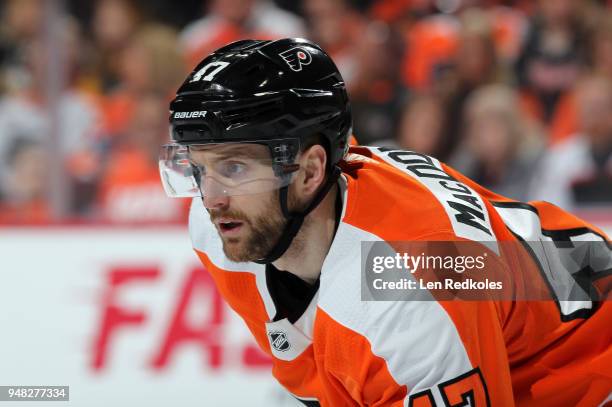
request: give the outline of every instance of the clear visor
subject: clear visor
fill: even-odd
[[[291,174],[299,169],[299,165],[282,161],[282,157],[273,162],[268,145],[253,143],[236,143],[208,144],[184,146],[175,143],[162,146],[160,154],[159,165],[161,180],[167,195],[171,197],[210,197],[248,195],[277,190],[291,183],[295,177]]]

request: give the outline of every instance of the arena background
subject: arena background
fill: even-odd
[[[191,66],[216,47],[243,38],[307,37],[320,43],[336,61],[346,81],[353,104],[355,136],[361,144],[395,146],[435,155],[490,189],[520,200],[549,200],[612,232],[612,6],[609,1],[553,0],[525,1],[481,0],[277,0],[183,0],[99,0],[95,1],[3,0],[0,21],[0,385],[70,385],[70,406],[290,406],[295,404],[270,377],[270,360],[256,348],[239,319],[224,304],[191,250],[186,228],[188,202],[165,198],[157,174],[157,147],[167,140],[167,103]]]

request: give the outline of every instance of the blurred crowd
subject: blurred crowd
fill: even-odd
[[[359,0],[194,0],[175,2],[168,0],[97,0],[93,1],[3,0],[0,20],[0,224],[44,223],[58,221],[130,223],[185,222],[188,202],[166,198],[159,181],[157,159],[159,146],[168,140],[168,103],[183,78],[200,59],[219,46],[243,38],[307,37],[319,43],[335,60],[347,84],[354,112],[354,134],[360,144],[399,147],[433,155],[495,192],[520,200],[547,200],[568,209],[598,208],[612,212],[612,1],[587,0]]]

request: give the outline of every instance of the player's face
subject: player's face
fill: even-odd
[[[225,254],[230,260],[238,262],[246,262],[262,258],[267,255],[278,241],[286,224],[286,220],[280,211],[278,193],[272,192],[267,192],[252,196],[239,196],[231,197],[225,207],[208,209],[210,216],[223,242],[223,249]]]
[[[234,195],[214,192],[219,189],[213,185],[208,188],[209,195],[205,191],[203,202],[222,241],[225,255],[232,261],[241,262],[251,261],[265,257],[278,241],[286,224],[286,220],[280,209],[278,194],[278,189],[270,190],[267,185],[262,185],[262,192]],[[216,159],[220,156],[219,151],[203,149],[191,152],[192,161],[209,164],[209,169],[217,166]],[[239,161],[252,168],[252,164],[246,158]],[[260,145],[251,147],[255,149],[268,149]],[[225,150],[223,153],[234,158],[230,151]],[[293,208],[293,203],[290,197],[289,202],[289,208]],[[214,179],[201,181],[215,183]],[[255,155],[263,153],[261,151],[254,151]],[[255,171],[264,172],[262,168]],[[272,172],[271,166],[268,170]]]

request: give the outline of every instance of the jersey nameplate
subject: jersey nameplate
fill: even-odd
[[[406,173],[429,189],[442,205],[448,216],[456,235],[463,238],[481,242],[496,241],[490,222],[487,210],[481,197],[471,188],[447,174],[437,160],[424,154],[403,150],[379,147],[370,149],[390,164]]]

